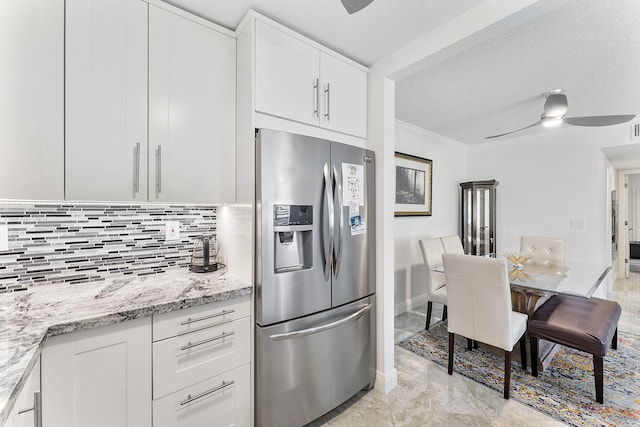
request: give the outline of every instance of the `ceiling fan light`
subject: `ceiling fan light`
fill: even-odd
[[[556,127],[562,124],[564,122],[563,121],[562,117],[556,117],[554,118],[547,118],[542,121],[543,126],[548,128],[552,127]]]
[[[349,14],[352,14],[359,11],[369,5],[373,0],[341,0],[343,5]]]

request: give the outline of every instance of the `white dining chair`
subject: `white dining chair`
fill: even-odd
[[[444,253],[443,259],[447,289],[447,300],[450,311],[448,322],[449,341],[448,372],[451,376],[453,371],[454,353],[454,337],[459,334],[467,339],[467,348],[471,351],[471,341],[478,341],[504,350],[504,398],[509,399],[511,364],[511,353],[515,345],[519,341],[523,369],[526,370],[527,364],[525,335],[527,326],[527,314],[512,311],[510,287],[506,260],[478,256]]]
[[[462,243],[458,235],[451,235],[449,236],[440,237],[445,253],[452,253],[463,254],[465,253],[463,247]]]
[[[419,243],[423,258],[426,275],[427,293],[427,316],[425,326],[425,330],[429,330],[432,313],[433,303],[438,303],[443,305],[443,313],[442,320],[447,320],[447,292],[445,284],[444,273],[433,270],[437,268],[442,268],[442,257],[444,250],[440,238],[431,238],[429,239],[419,240]]]
[[[563,266],[565,263],[565,240],[560,238],[531,236],[521,236],[520,252],[527,254],[530,258],[526,263],[531,265],[551,267],[556,266]]]

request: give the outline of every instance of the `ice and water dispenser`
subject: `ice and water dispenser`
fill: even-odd
[[[313,233],[313,205],[275,205],[274,208],[274,269],[275,273],[280,273],[307,269],[312,267],[313,257],[312,251]]]

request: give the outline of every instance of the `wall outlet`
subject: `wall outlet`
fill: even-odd
[[[4,223],[0,223],[0,251],[8,251],[8,225]]]
[[[165,224],[165,241],[175,241],[180,239],[180,225],[179,221],[167,221]]]
[[[572,219],[571,220],[571,228],[574,229],[584,229],[585,227],[585,223],[584,219],[578,219],[574,218]]]

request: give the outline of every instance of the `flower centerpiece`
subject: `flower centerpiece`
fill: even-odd
[[[525,262],[531,258],[528,254],[522,252],[514,253],[508,253],[504,256],[514,264],[515,268],[519,270],[523,268]]]

